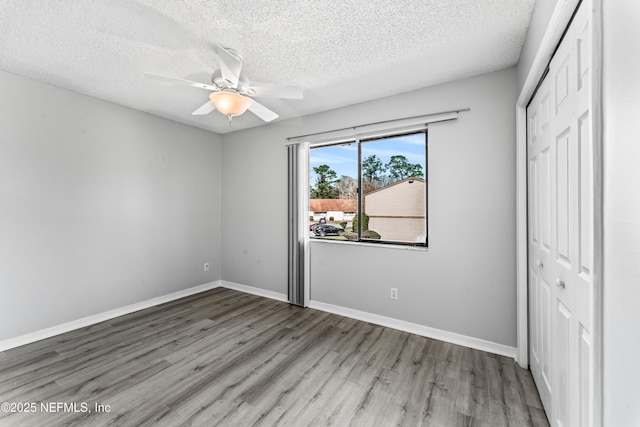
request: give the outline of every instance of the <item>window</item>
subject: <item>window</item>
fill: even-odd
[[[309,204],[310,234],[312,238],[421,246],[427,246],[427,131],[380,138],[360,139],[310,148],[309,176],[310,190]]]

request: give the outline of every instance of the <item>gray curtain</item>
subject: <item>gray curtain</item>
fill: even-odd
[[[300,170],[300,164],[301,148],[299,144],[295,144],[287,146],[288,152],[288,299],[291,304],[305,307],[305,270],[304,253],[305,249],[304,240],[304,236],[301,232],[301,225],[303,212],[300,208],[302,201],[300,199],[302,192],[299,186],[302,181],[300,174],[307,173],[307,170]]]

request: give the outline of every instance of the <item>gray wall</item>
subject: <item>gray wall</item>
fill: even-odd
[[[558,0],[536,0],[535,6],[532,15],[526,38],[521,53],[518,65],[518,94],[521,90],[533,62]]]
[[[221,142],[217,135],[72,92],[0,71],[0,321],[0,340],[17,336],[220,279],[220,172]],[[203,262],[211,262],[212,268],[207,274],[203,271]]]
[[[313,300],[373,313],[511,346],[516,344],[515,229],[515,108],[517,79],[516,68],[501,71],[327,112],[223,136],[223,279],[281,293],[287,293],[286,166],[286,137],[390,119],[468,107],[472,110],[461,113],[458,121],[431,125],[429,132],[429,250],[424,252],[375,247],[358,247],[313,241],[311,251],[311,296]],[[391,286],[399,289],[399,300],[388,299]]]
[[[604,426],[640,426],[640,389],[637,384],[640,377],[640,340],[638,336],[640,325],[640,150],[637,125],[640,111],[640,1],[603,1],[604,79],[604,257]]]

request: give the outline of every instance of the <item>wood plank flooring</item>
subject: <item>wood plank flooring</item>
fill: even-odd
[[[0,426],[104,426],[178,426],[328,425],[341,426],[543,426],[549,425],[529,371],[522,369],[511,359],[311,309],[307,309],[223,288],[222,287],[0,353],[0,402],[9,402],[17,412],[0,411]]]

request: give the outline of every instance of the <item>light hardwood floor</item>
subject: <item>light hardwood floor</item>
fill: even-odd
[[[307,309],[223,288],[219,288],[0,353],[0,401],[16,404],[36,403],[35,413],[0,413],[0,426],[72,425],[89,426],[194,425],[198,426],[305,425],[366,426],[548,426],[530,371],[522,369],[511,359],[311,309]],[[95,412],[95,404],[109,405],[110,412]],[[57,404],[76,404],[75,413],[67,410]]]

